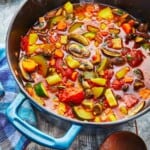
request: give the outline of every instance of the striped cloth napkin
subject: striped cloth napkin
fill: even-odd
[[[19,89],[12,75],[11,74],[10,69],[9,69],[5,53],[5,49],[4,48],[0,48],[0,150],[21,150],[25,149],[25,148],[29,142],[29,140],[15,129],[9,122],[6,116],[5,115],[5,111],[10,104],[15,98],[16,97],[18,92],[19,92]],[[29,123],[35,126],[36,124],[36,119],[32,108],[28,102],[29,101],[25,101],[19,110],[19,116]]]

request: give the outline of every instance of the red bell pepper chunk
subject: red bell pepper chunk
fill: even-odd
[[[73,103],[74,104],[79,104],[83,101],[85,96],[84,91],[80,88],[75,87],[71,87],[66,89],[65,89],[61,91],[58,93],[58,98],[59,96],[60,101],[68,103],[69,102]]]
[[[23,51],[27,51],[28,50],[29,40],[28,42],[28,37],[26,36],[22,37],[21,38],[21,48]]]

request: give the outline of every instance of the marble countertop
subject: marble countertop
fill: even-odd
[[[100,128],[96,129],[94,133],[82,131],[74,142],[69,150],[74,150],[78,148],[78,150],[95,150],[95,148],[93,147],[96,147],[96,149],[103,139],[110,133],[117,130],[128,130],[134,132],[136,131],[135,124],[133,121],[132,123],[128,123],[124,125],[120,128],[120,127],[113,129],[101,130]],[[9,24],[11,20],[15,13],[19,8],[26,0],[0,0],[0,46],[5,46],[5,40]],[[136,120],[136,125],[138,130],[138,134],[145,142],[147,146],[148,150],[150,150],[150,112],[147,113]],[[48,133],[51,131],[56,131],[55,126],[51,127],[50,123],[42,117],[40,115],[38,112],[36,112],[38,117],[38,128],[43,131]],[[31,142],[27,148],[27,150],[33,150],[31,149],[42,150],[47,150],[49,149],[39,146],[39,145],[32,142]],[[79,147],[77,146],[80,146],[80,149]],[[96,145],[98,146],[94,146],[95,145]],[[41,123],[42,121],[42,125]]]

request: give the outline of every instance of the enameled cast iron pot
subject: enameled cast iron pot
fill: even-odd
[[[21,35],[25,35],[28,30],[38,18],[46,13],[46,12],[56,8],[64,4],[67,0],[27,0],[24,4],[18,11],[11,23],[8,32],[6,41],[7,49],[7,56],[10,68],[13,74],[15,79],[19,86],[21,90],[20,94],[16,98],[7,110],[7,115],[11,123],[20,131],[29,138],[34,141],[42,145],[49,147],[60,149],[67,149],[71,144],[81,129],[87,125],[91,127],[95,126],[100,127],[112,126],[127,122],[136,118],[142,115],[150,110],[150,106],[146,108],[139,113],[132,117],[121,120],[115,122],[103,123],[92,123],[73,120],[57,115],[52,112],[48,111],[43,107],[37,104],[32,98],[26,91],[23,87],[20,77],[15,73],[18,72],[18,59],[20,44],[20,39]],[[71,122],[71,126],[68,130],[63,137],[57,138],[52,137],[44,133],[30,125],[21,119],[18,115],[17,111],[23,102],[28,99],[39,111],[50,117],[51,116],[59,119],[59,120],[63,121],[63,120]],[[105,4],[116,6],[125,10],[135,17],[147,22],[150,23],[150,1],[148,0],[119,0],[97,0],[94,2],[99,2]],[[78,0],[72,0],[73,3],[78,3]],[[88,1],[90,0],[83,0]]]

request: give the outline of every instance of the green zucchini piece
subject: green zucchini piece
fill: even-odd
[[[106,89],[105,94],[106,99],[110,107],[114,107],[118,105],[117,101],[111,89]]]
[[[48,97],[48,94],[46,89],[43,83],[41,82],[38,83],[34,85],[34,89],[37,95],[43,97]]]
[[[94,118],[94,116],[92,112],[91,111],[87,111],[81,106],[74,106],[73,109],[78,118],[80,118],[82,120],[93,120]]]

